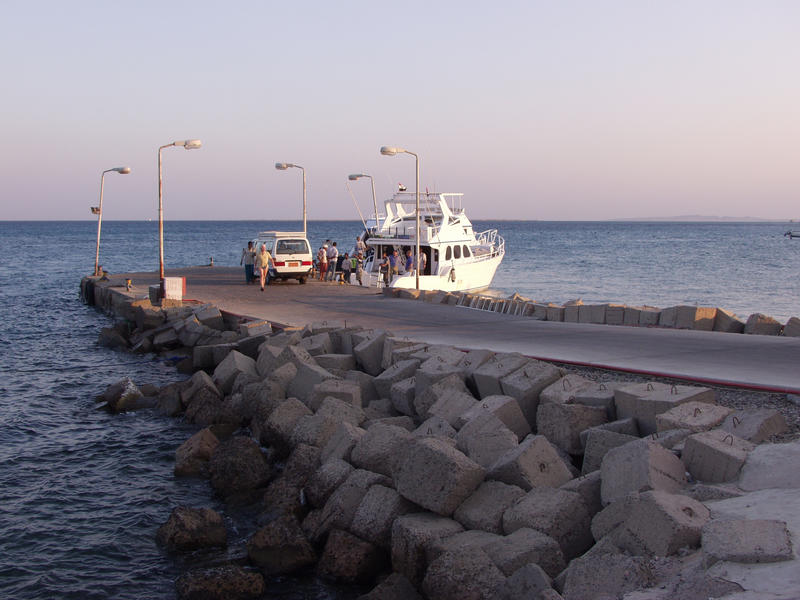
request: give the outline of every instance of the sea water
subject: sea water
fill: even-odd
[[[161,385],[181,378],[170,362],[100,347],[96,342],[99,329],[111,323],[108,317],[81,303],[78,292],[80,277],[93,272],[97,223],[87,222],[0,222],[0,309],[0,591],[1,598],[174,598],[174,580],[184,568],[210,560],[202,555],[187,559],[166,554],[154,542],[155,531],[176,505],[207,506],[224,512],[234,554],[246,538],[251,516],[221,505],[204,480],[173,478],[174,450],[197,429],[149,410],[116,416],[97,409],[94,398],[110,384],[127,375],[136,382]],[[493,282],[493,294],[519,293],[537,300],[560,302],[580,297],[585,303],[610,302],[664,306],[686,304],[723,307],[742,316],[761,311],[783,321],[800,312],[800,241],[782,237],[788,224],[631,223],[477,222],[477,231],[496,227],[505,238],[507,254]],[[243,246],[262,229],[299,230],[301,222],[166,222],[165,227],[165,263],[167,268],[208,264],[238,266]],[[156,222],[104,222],[99,261],[108,272],[156,271],[159,263]],[[310,575],[269,581],[267,598],[350,598],[359,590],[325,585]],[[349,250],[361,228],[359,222],[309,222],[309,237],[314,251],[328,238]]]

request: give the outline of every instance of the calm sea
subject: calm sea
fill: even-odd
[[[0,598],[174,598],[173,582],[185,563],[158,550],[153,533],[177,504],[222,508],[203,481],[172,478],[174,451],[196,428],[146,411],[114,417],[96,409],[93,397],[122,376],[160,385],[180,378],[170,363],[97,347],[97,334],[109,319],[79,302],[78,281],[93,269],[96,229],[94,222],[0,222],[0,307],[4,316],[0,323],[0,466]],[[585,302],[615,302],[664,306],[687,304],[719,306],[744,316],[757,311],[785,320],[800,313],[800,241],[782,237],[789,224],[601,223],[510,222],[476,222],[476,230],[497,227],[506,238],[507,254],[492,287],[507,294],[517,291],[536,300],[559,302],[581,297]],[[166,222],[166,267],[203,264],[238,265],[242,246],[261,229],[300,229],[300,222]],[[110,272],[154,270],[159,266],[156,222],[105,222],[100,262]],[[352,598],[354,590],[326,586],[309,577],[271,582],[269,598]],[[315,249],[328,237],[347,248],[359,230],[358,222],[309,222],[309,236]],[[225,512],[234,543],[247,539],[248,514]]]

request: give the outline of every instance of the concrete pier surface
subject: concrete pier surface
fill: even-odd
[[[800,338],[667,329],[538,321],[530,317],[507,315],[461,307],[395,298],[385,298],[379,289],[317,282],[300,285],[294,281],[274,283],[261,293],[259,285],[245,285],[243,268],[223,267],[195,267],[167,271],[166,276],[186,276],[186,298],[214,304],[224,311],[289,325],[323,321],[342,321],[349,325],[390,330],[394,335],[411,339],[466,348],[485,348],[501,352],[518,352],[537,359],[713,383],[800,394]],[[111,281],[124,285],[124,278],[132,278],[136,296],[147,296],[148,286],[158,283],[157,273],[110,274]]]

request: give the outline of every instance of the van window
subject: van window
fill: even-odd
[[[461,247],[457,245],[453,247],[454,253],[454,258],[456,259],[460,259],[461,257]]]
[[[466,258],[470,257],[470,252],[468,246],[464,245],[463,248],[463,256]]]
[[[281,239],[277,241],[277,245],[275,253],[279,255],[284,254],[307,254],[311,252],[305,239]]]
[[[451,248],[452,247],[448,246],[446,248],[445,260],[448,261],[450,261],[452,257],[452,253]]]

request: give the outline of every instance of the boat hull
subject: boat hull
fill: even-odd
[[[489,287],[503,258],[502,253],[490,258],[472,263],[462,264],[455,269],[455,277],[451,277],[451,270],[447,269],[442,275],[423,275],[419,277],[419,289],[433,291],[466,292],[479,291]],[[389,287],[400,289],[416,289],[416,278],[414,273],[410,272],[394,278]],[[378,286],[380,282],[379,275],[371,272],[364,283],[373,286]]]

